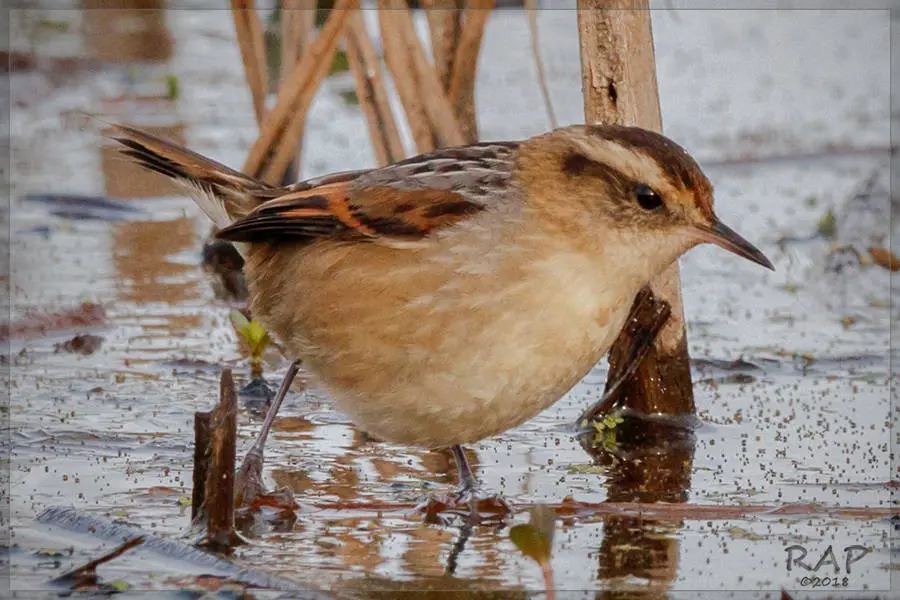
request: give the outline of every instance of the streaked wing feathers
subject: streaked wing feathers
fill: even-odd
[[[218,232],[218,237],[234,241],[276,241],[279,237],[306,238],[327,237],[342,234],[367,238],[384,238],[413,240],[421,238],[436,229],[447,226],[483,209],[483,205],[465,200],[457,193],[444,190],[400,190],[388,186],[354,189],[350,182],[338,182],[284,195],[260,205],[255,211]]]
[[[311,239],[338,235],[364,238],[409,241],[421,239],[433,231],[450,226],[484,209],[489,202],[509,188],[515,143],[485,143],[462,148],[449,148],[411,158],[380,169],[340,173],[282,188],[279,195],[219,232],[218,237],[234,241],[276,241],[280,238],[302,238]]]

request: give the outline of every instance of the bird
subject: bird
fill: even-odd
[[[378,168],[335,173],[285,186],[271,186],[168,141],[128,126],[114,125],[112,135],[125,155],[180,184],[217,227],[217,238],[235,243],[244,257],[250,309],[293,361],[244,464],[261,469],[263,444],[278,408],[301,365],[359,429],[378,439],[396,444],[451,450],[459,471],[458,498],[471,497],[478,486],[462,448],[522,424],[564,396],[608,351],[625,323],[637,292],[694,246],[709,242],[766,268],[775,269],[760,250],[720,221],[713,210],[713,185],[685,149],[660,133],[627,125],[568,125],[521,141],[489,142],[442,148]]]

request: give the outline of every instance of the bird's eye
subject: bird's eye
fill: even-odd
[[[646,210],[654,210],[662,206],[663,202],[661,196],[646,184],[637,184],[635,188],[635,194],[638,202],[641,207]]]

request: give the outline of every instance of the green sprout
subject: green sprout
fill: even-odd
[[[829,208],[825,215],[818,221],[816,228],[818,233],[829,240],[837,236],[837,228],[835,216],[833,209]]]
[[[602,420],[596,421],[592,424],[595,431],[592,445],[595,447],[616,447],[620,444],[616,437],[616,429],[618,425],[624,422],[624,418],[614,415],[605,415]]]
[[[255,379],[262,376],[262,357],[271,340],[268,334],[262,325],[256,320],[248,320],[243,314],[236,310],[233,310],[230,315],[232,323],[237,331],[243,338],[247,344],[250,352],[251,370],[251,377]]]

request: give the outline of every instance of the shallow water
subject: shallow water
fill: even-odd
[[[574,598],[619,591],[638,597],[704,597],[702,591],[798,589],[804,576],[849,578],[832,592],[888,589],[894,572],[890,545],[896,476],[891,465],[891,346],[891,273],[874,265],[835,274],[825,271],[830,242],[810,237],[829,208],[834,209],[841,243],[864,244],[890,234],[885,217],[848,229],[845,206],[873,172],[888,179],[887,31],[877,13],[753,14],[678,11],[654,21],[666,129],[697,154],[716,186],[718,214],[767,253],[778,269],[770,274],[714,249],[698,249],[683,260],[683,283],[700,426],[692,444],[659,448],[638,458],[596,464],[567,428],[602,392],[606,368],[602,364],[557,404],[525,425],[472,447],[469,455],[484,486],[519,506],[512,524],[528,521],[526,506],[546,502],[560,509],[552,555],[555,583]],[[47,506],[74,506],[80,513],[122,521],[157,535],[179,537],[189,524],[194,412],[212,407],[220,368],[229,365],[243,384],[250,368],[228,319],[230,305],[216,298],[209,276],[197,265],[209,225],[189,200],[177,197],[128,199],[139,211],[89,220],[53,215],[53,204],[23,199],[26,194],[103,194],[105,178],[96,128],[72,116],[71,110],[95,110],[128,85],[123,69],[92,67],[76,73],[12,73],[11,311],[13,324],[77,308],[86,300],[103,307],[105,319],[94,326],[27,334],[11,339],[9,408],[13,590],[45,589],[46,580],[115,544],[34,521]],[[292,488],[301,507],[289,530],[249,532],[253,541],[235,551],[235,561],[350,597],[369,597],[374,590],[534,591],[544,589],[539,567],[515,549],[507,527],[478,528],[460,545],[461,528],[428,524],[409,507],[456,482],[450,456],[368,441],[314,389],[289,396],[267,450],[266,483]],[[191,147],[238,166],[255,132],[228,12],[176,11],[166,20],[177,49],[167,68],[182,82],[175,117],[185,124]],[[522,16],[503,14],[490,22],[478,87],[484,139],[526,135],[546,128],[539,104],[520,100],[533,92],[528,61],[497,66],[528,44]],[[348,79],[328,80],[311,113],[303,174],[371,165],[367,144],[354,142],[364,128],[362,117],[338,96]],[[579,117],[577,55],[568,31],[573,15],[554,11],[541,14],[549,77],[561,115]],[[758,79],[725,86],[724,74],[752,60],[744,52],[708,54],[730,32],[733,45],[758,48],[756,60],[771,65],[789,39],[794,53],[812,56],[819,50],[818,36],[841,33],[844,52],[828,69],[796,59],[774,72],[757,65],[745,73]],[[172,587],[172,567],[125,557],[101,569],[102,576],[156,589]],[[40,30],[48,52],[74,56],[84,51],[73,12],[16,13],[24,22],[74,22],[69,32]],[[703,118],[683,103],[685,80],[671,57],[680,52],[701,62],[689,75],[722,82],[723,89],[701,88]],[[813,565],[831,545],[838,560],[812,573],[785,566],[790,545],[802,545]],[[103,345],[89,356],[56,350],[78,332],[101,336]],[[246,446],[262,421],[251,409],[239,414],[239,445]],[[674,502],[649,515],[627,509],[631,500]],[[846,573],[844,548],[854,544],[871,550]],[[816,97],[815,115],[784,102],[802,93]],[[889,212],[886,185],[870,201],[877,215]],[[75,551],[48,563],[36,551],[71,547]],[[506,119],[496,119],[500,97],[515,97]],[[275,386],[287,363],[271,364],[266,378]],[[759,513],[786,504],[805,505],[794,512]],[[567,496],[585,505],[564,515]],[[154,85],[157,70],[132,76]],[[782,155],[781,160],[757,162],[742,159]],[[183,564],[186,573],[196,575],[204,569]]]

